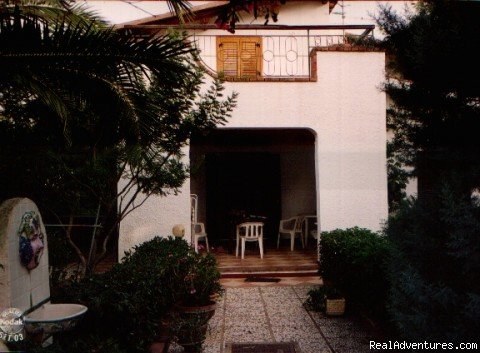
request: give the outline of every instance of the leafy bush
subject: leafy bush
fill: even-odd
[[[405,203],[399,211],[390,218],[386,231],[396,248],[390,267],[392,283],[388,309],[396,329],[403,338],[414,341],[418,339],[432,341],[440,340],[454,342],[473,342],[477,340],[480,327],[480,207],[476,199],[461,199],[446,188],[441,196],[442,203],[439,209],[426,208],[416,200]]]
[[[322,285],[322,287],[317,288],[313,289],[308,292],[308,297],[304,303],[304,304],[307,309],[307,310],[319,312],[323,312],[325,309],[325,292]]]
[[[308,297],[304,304],[307,309],[308,310],[320,312],[324,312],[326,308],[326,299],[338,299],[343,298],[343,294],[335,288],[327,285],[324,285],[317,288],[313,289],[308,292]]]
[[[386,265],[386,260],[390,257],[391,246],[387,238],[379,235],[369,230],[356,227],[344,230],[336,230],[322,233],[320,248],[320,270],[325,281],[330,281],[343,293],[349,302],[349,307],[355,307],[367,312],[371,315],[380,318],[384,317],[386,300],[388,291],[388,283]]]
[[[212,294],[219,293],[221,289],[216,261],[212,254],[202,255],[196,254],[184,240],[176,238],[157,238],[142,244],[126,254],[122,262],[106,273],[86,278],[78,283],[73,283],[63,288],[63,298],[55,298],[63,301],[84,303],[89,308],[86,317],[72,334],[78,337],[62,340],[72,352],[73,342],[87,339],[94,344],[99,334],[104,342],[111,341],[127,348],[129,352],[145,352],[148,346],[160,332],[163,324],[169,320],[169,313],[175,302],[189,300],[199,303]]]

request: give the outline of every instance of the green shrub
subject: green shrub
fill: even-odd
[[[386,232],[391,239],[396,249],[390,265],[391,277],[391,292],[388,308],[394,324],[401,337],[412,341],[416,340],[460,342],[473,342],[477,340],[480,327],[480,210],[478,200],[459,197],[446,188],[441,196],[441,207],[437,209],[427,208],[416,200],[411,200],[403,205],[396,214],[390,217]]]
[[[322,287],[317,288],[313,289],[308,292],[308,296],[304,304],[307,309],[308,310],[312,311],[321,312],[325,311],[325,293],[323,285]]]
[[[379,235],[369,230],[356,227],[344,230],[336,230],[322,233],[320,245],[320,270],[324,280],[332,282],[345,296],[349,302],[349,307],[360,309],[377,318],[385,318],[385,306],[388,290],[388,285],[386,260],[390,257],[391,246],[387,238]]]
[[[86,278],[78,283],[73,283],[63,288],[63,297],[56,300],[84,303],[89,309],[86,316],[74,334],[76,339],[63,340],[70,350],[73,341],[89,339],[93,343],[97,334],[107,341],[117,342],[131,352],[145,352],[148,346],[160,332],[162,323],[169,320],[169,314],[174,304],[179,301],[202,302],[212,294],[220,293],[221,289],[219,282],[220,274],[214,257],[210,254],[204,255],[196,254],[184,240],[176,238],[163,238],[157,237],[152,240],[135,247],[133,251],[127,252],[125,258],[106,273]]]
[[[317,288],[313,289],[308,292],[308,297],[304,304],[307,309],[308,310],[320,312],[324,312],[326,308],[326,299],[338,299],[343,298],[343,294],[337,288],[326,285],[324,285]]]

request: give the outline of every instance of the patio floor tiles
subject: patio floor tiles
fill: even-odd
[[[300,349],[302,353],[332,353],[332,352],[328,345],[327,345],[325,341],[314,342],[306,341],[301,341],[297,343],[299,343]]]
[[[269,329],[268,325],[262,324],[251,324],[243,325],[235,324],[237,325],[226,326],[225,329],[224,340],[227,342],[270,342],[274,340],[274,338]]]
[[[302,304],[308,292],[312,287],[305,286],[286,287],[227,288],[225,295],[220,302],[215,314],[210,323],[204,348],[204,353],[226,353],[225,343],[258,342],[279,342],[296,341],[299,345],[302,353],[360,353],[368,351],[369,332],[358,322],[350,317],[328,318],[321,314],[306,311]],[[176,345],[171,346],[169,353],[181,353],[184,349]]]
[[[302,301],[306,299],[308,297],[308,293],[312,288],[312,286],[310,285],[298,285],[293,288],[293,289],[297,295]]]

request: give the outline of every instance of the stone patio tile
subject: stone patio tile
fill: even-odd
[[[227,295],[226,298],[228,302],[228,300],[237,299],[242,299],[258,297],[260,296],[259,288],[255,287],[251,288],[236,288],[235,290],[231,290],[227,291]]]
[[[267,317],[263,312],[256,315],[250,315],[242,313],[238,315],[232,316],[234,315],[226,315],[225,320],[225,325],[228,326],[240,325],[244,326],[249,325],[267,325],[268,321],[267,322]]]
[[[221,351],[222,346],[222,342],[218,341],[219,342],[215,342],[205,343],[203,346],[203,353],[220,353]],[[176,344],[172,344],[172,345],[169,349],[169,353],[184,353],[184,348]]]
[[[205,342],[205,344],[203,346],[203,352],[201,353],[220,353],[222,348],[222,342],[220,341],[216,342]]]
[[[311,287],[303,286],[295,287],[232,288],[227,289],[224,302],[222,302],[210,322],[204,347],[205,353],[225,353],[224,343],[253,342],[285,342],[294,341],[299,343],[302,353],[361,353],[369,351],[369,342],[372,332],[354,317],[326,317],[323,313],[307,312],[302,304],[303,298]],[[169,353],[183,353],[183,348],[172,344]]]
[[[286,286],[284,287],[264,287],[260,289],[261,292],[265,299],[266,298],[271,298],[290,299],[296,298],[296,294],[292,286]]]
[[[225,342],[267,342],[273,340],[267,325],[261,325],[263,324],[255,325],[240,325],[236,325],[226,326],[225,331],[224,338]]]
[[[297,341],[300,347],[302,353],[332,353],[332,352],[324,340],[322,341],[309,341],[299,340]]]
[[[294,286],[293,288],[298,297],[304,301],[307,297],[308,299],[308,292],[316,286],[302,286],[298,285],[300,286]]]
[[[223,326],[219,325],[220,326],[214,326],[210,324],[209,325],[207,332],[206,339],[212,341],[220,341],[222,338]]]
[[[282,342],[295,340],[296,341],[300,341],[300,340],[313,342],[314,341],[324,341],[323,337],[313,324],[311,325],[298,325],[292,324],[294,325],[273,326],[272,328],[274,335],[275,339]]]
[[[212,324],[214,323],[217,324],[222,322],[224,317],[224,312],[223,308],[218,308],[215,312],[214,316],[210,319],[209,323]]]
[[[302,316],[308,317],[308,314],[300,307],[295,306],[291,306],[282,308],[283,307],[267,307],[266,310],[267,314],[272,317],[304,317]]]
[[[274,314],[269,313],[269,319],[272,326],[276,326],[295,325],[305,326],[309,325],[313,325],[312,321],[308,316],[304,315],[284,315],[277,313],[272,313]]]
[[[289,310],[288,309],[293,307],[297,308],[301,308],[303,311],[303,306],[301,302],[298,299],[294,298],[285,300],[285,299],[281,300],[277,300],[270,298],[264,300],[267,308],[281,308],[285,310]]]
[[[346,316],[337,317],[333,316],[326,316],[325,314],[317,312],[310,312],[311,315],[316,323],[320,326],[334,326],[332,325],[341,326],[350,326],[354,325],[354,321],[353,319]]]
[[[355,324],[344,323],[340,324],[336,323],[337,324],[325,325],[320,326],[322,333],[328,338],[355,338],[360,339],[364,338],[365,339],[371,337],[371,333],[370,333],[364,328],[359,325]]]
[[[226,314],[234,316],[242,314],[247,315],[251,315],[256,313],[260,313],[264,314],[264,308],[263,304],[259,301],[245,300],[239,300],[236,302],[227,302],[225,308]]]
[[[368,342],[358,341],[354,339],[344,338],[332,338],[328,340],[331,346],[332,346],[336,353],[364,353],[371,352],[369,348]]]
[[[222,348],[223,343],[219,341],[220,342],[214,342],[207,344],[204,345],[203,349],[204,349],[202,353],[220,353]]]

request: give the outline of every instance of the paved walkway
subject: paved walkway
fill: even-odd
[[[364,325],[353,318],[328,318],[319,313],[306,311],[302,304],[306,298],[308,291],[312,286],[299,285],[295,286],[278,286],[239,288],[227,288],[224,296],[219,303],[219,307],[210,322],[210,327],[205,344],[205,353],[226,353],[225,345],[229,343],[254,342],[283,342],[296,341],[299,345],[302,353],[353,353],[369,351],[368,344],[372,335]],[[169,352],[182,352],[183,348],[174,345]]]

